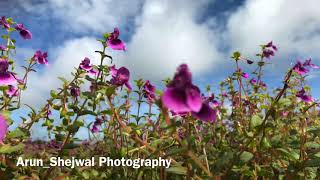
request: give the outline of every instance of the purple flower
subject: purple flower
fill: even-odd
[[[315,66],[312,62],[311,64],[311,59],[307,59],[303,64],[303,66],[308,66],[315,69],[319,69],[320,67],[316,65]]]
[[[303,75],[307,73],[308,71],[309,73],[309,69],[308,69],[299,61],[297,61],[297,62],[293,68],[293,70],[299,74],[299,75]]]
[[[79,66],[80,68],[84,70],[89,71],[92,69],[92,65],[90,65],[90,59],[87,57],[85,57],[84,60],[83,59]]]
[[[16,83],[16,80],[13,74],[13,73],[8,71],[9,65],[8,61],[4,59],[2,59],[0,57],[0,85],[12,85],[15,81]]]
[[[274,45],[273,44],[272,40],[271,42],[270,42],[264,46],[263,52],[262,53],[263,57],[271,58],[269,57],[274,56],[274,52],[277,51],[277,47]]]
[[[264,82],[260,81],[259,86],[260,84],[260,87],[266,88],[266,84]]]
[[[122,67],[118,69],[115,68],[115,66],[111,66],[110,68],[111,76],[112,74],[111,84],[118,86],[122,86],[124,85],[130,90],[132,89],[130,84],[129,83],[130,73],[128,69],[124,67]]]
[[[96,133],[99,131],[98,126],[100,126],[102,123],[102,119],[98,118],[96,118],[95,123],[94,121],[93,125],[91,129],[91,132]]]
[[[220,104],[217,100],[213,100],[212,103],[213,107],[219,107],[220,105]]]
[[[192,115],[197,118],[203,121],[208,122],[215,122],[215,121],[217,117],[217,110],[211,108],[207,103],[203,103],[201,108],[199,112],[192,112]]]
[[[8,125],[5,118],[0,113],[0,143],[2,143],[5,137],[8,130]]]
[[[25,28],[23,24],[17,24],[15,28],[15,29],[19,31],[20,35],[24,38],[23,39],[27,40],[28,39],[32,39],[32,35],[30,31]]]
[[[257,83],[257,80],[256,80],[253,78],[249,81],[251,85],[253,85]]]
[[[6,90],[6,94],[10,97],[17,96],[19,95],[18,89],[14,86],[10,85],[8,86],[9,88],[10,89]]]
[[[3,27],[3,28],[8,29],[10,28],[10,25],[7,21],[5,16],[2,16],[0,20],[0,25],[4,26]]]
[[[107,42],[111,49],[116,50],[125,50],[125,43],[121,40],[118,38],[120,34],[119,30],[118,28],[114,28],[114,30],[110,35],[107,40]]]
[[[293,70],[299,74],[299,75],[303,75],[310,71],[307,67],[310,67],[315,69],[319,69],[320,67],[315,65],[312,62],[311,64],[311,59],[307,59],[303,64],[301,61],[297,61],[297,62],[293,68]]]
[[[72,87],[70,90],[70,92],[71,96],[76,97],[78,97],[80,94],[80,88],[78,87]]]
[[[269,56],[274,56],[274,51],[273,51],[269,49],[265,49],[264,51],[263,49],[263,56],[269,58],[271,57]]]
[[[39,64],[43,64],[48,65],[48,59],[47,61],[48,53],[46,52],[42,53],[39,49],[38,51],[36,51],[33,57],[34,60]]]
[[[276,46],[272,44],[274,43],[271,41],[266,45],[267,48],[271,48],[275,51],[277,51],[278,50]]]
[[[7,47],[3,45],[0,45],[0,50],[2,51],[6,51],[7,49]]]
[[[144,97],[147,98],[148,102],[152,102],[155,98],[155,86],[152,85],[149,80],[148,80],[144,83],[143,88]]]
[[[193,116],[205,121],[215,121],[216,117],[216,111],[212,110],[207,103],[203,103],[199,88],[192,84],[192,76],[186,64],[183,64],[178,67],[177,71],[174,76],[173,80],[169,83],[166,90],[165,90],[161,99],[164,106],[165,106],[176,114],[192,112]]]
[[[84,60],[83,59],[79,66],[80,68],[81,69],[82,69],[90,73],[95,75],[97,72],[94,70],[92,65],[90,65],[90,59],[87,57],[85,57]]]
[[[243,72],[241,75],[243,78],[247,79],[249,77],[248,73]]]
[[[296,97],[300,98],[302,101],[309,103],[309,102],[313,102],[314,101],[312,97],[308,95],[304,94],[306,93],[303,87],[296,95]]]

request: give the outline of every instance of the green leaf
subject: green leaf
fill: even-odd
[[[304,145],[308,148],[313,148],[317,149],[320,148],[320,144],[315,142],[308,142]]]
[[[307,161],[306,162],[304,166],[307,167],[320,167],[320,158],[315,158],[317,159],[311,159]]]
[[[15,129],[15,130],[8,133],[7,137],[9,138],[13,138],[22,137],[26,135],[25,132],[23,132],[21,128],[19,128]]]
[[[250,125],[250,129],[254,129],[256,127],[261,125],[263,121],[260,116],[256,115],[255,115],[251,118]]]
[[[8,145],[10,144],[5,144],[0,147],[0,153],[7,154],[9,154],[23,149],[25,145],[21,143],[19,144],[14,146]]]
[[[166,169],[166,172],[174,174],[185,175],[187,175],[187,168],[182,166],[172,165],[170,168]]]
[[[253,157],[254,155],[250,152],[244,151],[240,156],[240,160],[245,163],[246,162],[250,161]]]
[[[300,157],[300,155],[296,152],[292,150],[287,150],[283,148],[277,148],[277,150],[281,152],[287,157],[292,160],[298,160]]]

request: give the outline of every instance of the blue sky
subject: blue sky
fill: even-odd
[[[70,77],[70,71],[85,57],[90,57],[94,63],[98,63],[98,56],[93,52],[101,47],[96,40],[102,33],[112,31],[115,26],[120,27],[121,37],[127,44],[127,52],[109,52],[114,58],[117,66],[125,66],[129,68],[134,78],[141,77],[150,79],[161,89],[161,80],[172,76],[177,66],[182,63],[188,63],[192,71],[195,82],[202,88],[209,84],[214,87],[218,86],[219,82],[234,70],[234,64],[229,57],[233,51],[241,51],[246,57],[255,59],[255,55],[259,50],[258,45],[272,41],[280,48],[275,57],[270,60],[273,64],[266,69],[265,80],[269,86],[274,87],[281,84],[284,72],[299,58],[305,59],[311,57],[315,64],[320,65],[320,53],[319,49],[320,35],[320,12],[317,8],[320,4],[318,0],[301,1],[297,0],[152,0],[145,1],[141,0],[67,0],[0,0],[0,7],[1,15],[12,17],[19,22],[23,22],[28,29],[33,33],[33,39],[29,41],[18,40],[18,53],[15,59],[20,62],[33,55],[34,51],[38,49],[48,51],[50,65],[30,76],[30,83],[23,100],[26,103],[38,106],[44,103],[49,94],[50,89],[58,88],[60,81],[55,77],[60,76]],[[313,95],[319,98],[319,72],[311,72],[309,81],[313,88]],[[251,72],[253,68],[243,64],[242,68],[247,72]]]

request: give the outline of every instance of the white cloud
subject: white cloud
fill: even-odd
[[[27,1],[23,0],[20,0],[23,8],[29,12],[35,13],[39,15],[46,14],[50,11],[50,18],[55,17],[60,19],[63,23],[63,27],[69,31],[71,27],[72,32],[97,32],[101,33],[115,26],[121,26],[125,24],[129,18],[134,17],[139,11],[140,7],[142,3],[142,0],[120,0],[122,1],[114,0],[49,0],[45,3],[36,3],[31,0]]]
[[[286,55],[292,54],[302,56],[320,57],[319,51],[316,47],[320,39],[320,12],[318,8],[320,4],[319,0],[309,0],[305,1],[295,0],[247,0],[244,6],[239,8],[237,11],[230,16],[227,27],[228,29],[228,40],[232,43],[231,45],[232,49],[238,49],[248,53],[254,54],[258,49],[257,45],[273,40],[280,47],[279,56],[287,58],[282,61],[287,61],[292,58]]]
[[[121,63],[132,69],[137,76],[147,78],[159,80],[171,76],[179,64],[183,63],[187,63],[194,74],[201,74],[210,70],[215,67],[215,63],[220,62],[222,55],[217,51],[218,39],[214,29],[210,29],[206,23],[198,24],[196,19],[207,1],[167,1],[147,1],[144,5],[142,14],[136,20],[137,26],[136,31],[128,45],[128,51],[121,58]]]

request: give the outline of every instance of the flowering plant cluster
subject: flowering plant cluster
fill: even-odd
[[[303,178],[314,179],[320,176],[320,147],[319,102],[311,96],[311,88],[304,83],[309,71],[320,69],[310,59],[299,61],[286,72],[281,87],[271,91],[263,80],[264,67],[271,63],[278,49],[272,42],[262,45],[256,60],[247,58],[235,51],[232,56],[236,70],[219,84],[220,89],[212,89],[209,85],[203,90],[194,83],[191,72],[187,64],[180,65],[171,79],[167,80],[165,86],[156,86],[148,79],[139,79],[134,81],[130,80],[130,70],[125,67],[116,67],[107,51],[125,51],[126,45],[120,38],[120,32],[118,28],[99,39],[102,49],[95,52],[100,54],[100,64],[92,64],[88,56],[79,61],[79,65],[72,74],[73,78],[68,80],[61,77],[62,84],[60,89],[50,91],[51,96],[43,107],[36,109],[27,105],[30,109],[25,116],[21,117],[22,123],[18,128],[8,128],[14,123],[10,116],[21,108],[20,98],[26,88],[29,73],[34,72],[37,66],[49,64],[48,53],[42,50],[37,50],[22,68],[26,71],[22,75],[15,72],[14,66],[15,62],[12,56],[15,52],[16,40],[11,38],[11,33],[18,32],[24,41],[32,38],[32,33],[21,24],[14,22],[12,18],[2,17],[0,21],[1,31],[5,33],[1,36],[4,43],[0,42],[0,88],[1,92],[0,103],[0,176],[4,179],[166,179],[295,179]],[[103,156],[115,159],[153,159],[162,158],[169,159],[173,162],[170,167],[141,167],[137,169],[130,167],[66,167],[16,166],[18,157],[43,159],[46,164],[51,156],[65,158],[75,157],[79,159],[96,158]],[[31,128],[40,123],[48,131],[49,141],[32,139]],[[80,129],[87,129],[89,138],[83,141],[76,136]],[[244,64],[257,67],[254,72],[247,74],[244,70]]]

